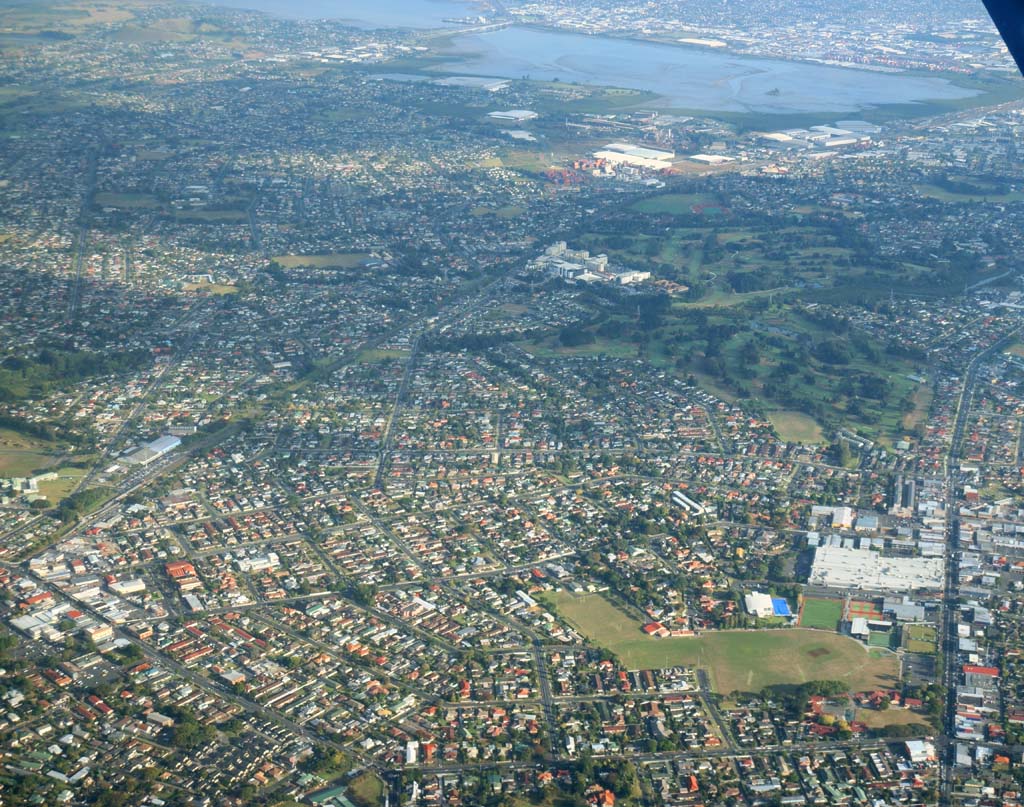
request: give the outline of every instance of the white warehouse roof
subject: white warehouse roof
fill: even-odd
[[[944,581],[944,562],[942,558],[930,557],[886,557],[872,550],[827,546],[816,548],[814,561],[808,583],[840,589],[909,592],[920,589],[942,589]]]

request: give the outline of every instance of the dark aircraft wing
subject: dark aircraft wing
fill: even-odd
[[[1010,52],[1022,73],[1024,73],[1024,0],[983,0],[987,8]]]

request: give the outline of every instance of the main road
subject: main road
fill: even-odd
[[[940,759],[940,803],[951,804],[955,738],[955,723],[957,703],[956,690],[958,679],[958,638],[956,634],[956,614],[958,606],[958,584],[959,520],[957,512],[956,470],[960,456],[960,448],[972,405],[980,367],[1014,340],[1023,328],[1019,327],[1009,332],[990,346],[976,354],[968,364],[957,405],[949,449],[946,456],[944,475],[947,548],[944,588],[941,604],[940,637],[943,668],[941,681],[948,697],[943,733],[938,739]]]

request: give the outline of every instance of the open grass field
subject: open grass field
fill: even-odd
[[[770,289],[761,290],[750,292],[733,292],[722,290],[715,290],[706,295],[699,300],[691,303],[681,302],[672,303],[681,308],[737,307],[751,301],[780,294],[790,290],[786,286]]]
[[[923,196],[945,202],[997,202],[1014,202],[1024,200],[1024,193],[1019,192],[1001,193],[961,193],[948,190],[932,184],[921,184],[914,186],[918,193]]]
[[[360,807],[373,807],[384,804],[384,784],[378,776],[371,771],[365,771],[351,780],[348,787],[348,795],[354,803]]]
[[[914,406],[913,410],[903,416],[902,424],[904,429],[911,430],[915,428],[924,421],[928,414],[933,397],[933,391],[930,385],[922,384],[913,393],[911,397],[911,401]]]
[[[0,429],[0,478],[29,476],[36,470],[47,468],[55,459],[48,452],[53,446],[46,442],[9,429]]]
[[[638,212],[652,214],[663,214],[679,215],[692,213],[694,206],[701,205],[718,205],[719,201],[715,197],[703,194],[665,194],[647,198],[636,203],[631,207]]]
[[[799,623],[801,627],[834,631],[838,628],[838,624],[842,617],[843,606],[840,601],[814,598],[805,598],[800,613]]]
[[[238,223],[247,221],[248,217],[244,210],[209,210],[198,209],[194,210],[185,210],[176,212],[176,218],[183,221],[208,222],[218,223],[225,222],[234,222]]]
[[[538,792],[531,793],[530,797],[508,794],[505,796],[507,807],[574,807],[578,802],[574,800],[572,794],[563,792],[558,788],[547,787],[542,794]],[[632,806],[634,801],[621,802]]]
[[[913,624],[905,626],[904,630],[909,638],[921,641],[925,641],[934,642],[937,637],[937,632],[935,627],[931,625],[919,624]]]
[[[796,411],[781,410],[775,412],[771,412],[768,416],[779,435],[784,441],[808,444],[821,444],[824,440],[824,434],[820,425],[812,417]]]
[[[500,219],[507,219],[516,218],[524,214],[525,209],[518,206],[511,205],[497,208],[483,207],[483,206],[474,208],[471,213],[474,217],[489,216],[494,216]]]
[[[58,30],[73,33],[78,33],[92,26],[125,22],[135,17],[132,9],[142,5],[130,2],[77,2],[65,3],[54,0],[37,0],[37,2],[11,3],[4,6],[4,27],[9,30],[24,33]]]
[[[613,646],[639,639],[645,643],[651,640],[641,632],[641,623],[618,608],[602,595],[598,594],[578,596],[567,592],[557,592],[547,598],[561,615],[575,626],[585,635],[599,645],[615,652]]]
[[[58,479],[51,481],[39,483],[39,492],[46,497],[51,504],[57,504],[69,495],[85,474],[85,469],[68,467],[57,469]]]
[[[846,681],[852,690],[897,684],[898,670],[895,656],[888,653],[871,653],[847,637],[805,630],[719,631],[696,637],[653,639],[641,633],[641,623],[621,611],[601,595],[576,596],[563,592],[553,595],[552,602],[560,614],[596,644],[616,654],[628,668],[658,668],[675,665],[691,665],[707,670],[715,690],[721,694],[736,691],[758,691],[765,686],[828,679]]]
[[[514,316],[520,316],[528,312],[531,308],[527,305],[512,303],[506,303],[497,307],[497,309],[507,315]]]
[[[881,728],[898,725],[902,726],[909,725],[922,725],[922,733],[931,733],[932,729],[928,727],[925,716],[906,709],[890,709],[886,710],[866,709],[856,709],[854,720],[865,723],[869,728]]]
[[[511,304],[496,306],[483,315],[485,320],[491,322],[512,321],[518,319],[530,309],[526,306],[517,305]]]
[[[1024,343],[1020,342],[1014,342],[1004,350],[1008,354],[1020,357],[1024,357]]]
[[[134,43],[161,42],[181,42],[190,41],[201,35],[210,38],[215,38],[228,42],[236,42],[240,49],[248,43],[235,40],[233,33],[209,22],[197,22],[186,16],[157,18],[145,25],[133,24],[126,25],[117,31],[113,37],[119,41]]]
[[[364,119],[371,114],[371,110],[367,107],[351,106],[347,107],[327,110],[320,113],[325,119],[336,122],[350,121]]]
[[[0,451],[44,451],[51,446],[46,441],[32,437],[11,429],[4,429],[0,428]]]
[[[634,358],[637,354],[636,347],[630,343],[608,339],[598,338],[592,343],[575,347],[566,347],[560,344],[557,340],[541,342],[524,342],[518,344],[523,350],[538,358],[546,359],[562,357],[595,356],[603,355],[613,358]]]
[[[357,359],[360,363],[378,363],[391,360],[402,360],[408,358],[410,352],[405,350],[371,349],[367,349],[360,352]]]
[[[719,380],[702,372],[694,370],[692,373],[702,388],[724,401],[731,403],[735,403],[739,400],[735,393],[723,386]]]
[[[870,632],[868,639],[868,645],[872,647],[890,649],[892,642],[892,633],[889,631],[873,631]]]
[[[936,647],[937,633],[935,627],[928,625],[908,625],[903,628],[905,648],[910,652],[932,655],[936,653]]]
[[[156,209],[161,206],[159,200],[150,194],[127,193],[101,192],[96,194],[94,201],[99,207],[109,207],[123,209]]]
[[[354,268],[370,257],[367,253],[338,253],[322,255],[288,255],[276,256],[274,259],[277,263],[286,268],[306,267],[325,268]]]
[[[31,451],[20,451],[0,448],[0,478],[19,477],[26,477],[32,475],[35,471],[47,468],[53,460],[52,456]]]
[[[238,287],[234,285],[211,283],[205,281],[198,283],[187,283],[182,285],[183,291],[205,291],[211,294],[216,295],[234,294],[238,292]]]

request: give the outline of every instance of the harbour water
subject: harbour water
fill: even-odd
[[[886,104],[899,104],[968,97],[976,93],[943,79],[836,67],[783,60],[740,57],[701,47],[672,45],[518,27],[511,27],[492,32],[456,36],[452,41],[449,61],[437,69],[504,78],[523,78],[647,90],[665,97],[671,106],[684,109],[726,112],[753,112],[775,114],[815,112],[851,112]]]
[[[528,78],[650,91],[662,97],[661,105],[693,111],[776,114],[857,112],[881,105],[916,103],[963,98],[977,94],[941,78],[836,67],[778,59],[748,58],[700,46],[684,46],[544,30],[520,25],[494,31],[456,35],[448,46],[446,62],[434,68],[442,71],[510,79]],[[339,19],[367,29],[394,27],[429,29],[456,26],[451,20],[481,13],[482,5],[457,0],[214,0],[217,4],[252,9],[294,19]]]

